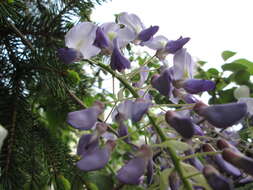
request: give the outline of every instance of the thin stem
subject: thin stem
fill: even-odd
[[[98,66],[104,70],[108,72],[113,76],[117,78],[130,92],[135,98],[139,98],[139,96],[137,92],[135,90],[128,82],[128,81],[123,78],[123,77],[113,70],[108,66],[103,64],[104,63],[97,62],[90,60],[84,60],[92,64],[96,65]],[[182,181],[185,188],[185,189],[189,190],[193,190],[192,186],[188,179],[187,180],[184,176],[183,169],[180,162],[181,161],[179,157],[177,155],[175,150],[171,147],[167,147],[167,151],[168,151],[170,155],[174,165]],[[162,130],[156,123],[154,119],[148,111],[147,115],[150,121],[156,132],[160,137],[161,141],[163,142],[167,140],[167,138],[163,131]]]

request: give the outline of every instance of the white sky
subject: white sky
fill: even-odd
[[[97,6],[93,12],[91,19],[96,22],[100,23],[114,21],[114,15],[123,12],[134,13],[138,15],[146,26],[155,25],[159,25],[160,29],[158,33],[163,35],[172,40],[177,38],[182,35],[184,37],[190,37],[191,39],[186,46],[191,55],[207,62],[209,67],[215,67],[220,66],[223,62],[220,55],[223,50],[230,50],[238,52],[237,58],[246,58],[253,61],[253,0],[113,0],[102,4],[102,6]]]

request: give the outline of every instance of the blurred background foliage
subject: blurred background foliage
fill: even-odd
[[[6,128],[9,133],[0,154],[0,190],[47,190],[51,189],[58,190],[79,190],[83,189],[98,190],[112,190],[115,183],[112,168],[116,168],[123,162],[125,154],[130,148],[127,144],[119,143],[112,156],[114,161],[109,163],[112,167],[107,167],[99,171],[85,173],[78,170],[75,165],[77,158],[73,149],[77,142],[77,137],[81,135],[66,124],[66,116],[68,112],[91,106],[95,100],[108,101],[119,98],[103,86],[103,76],[108,73],[84,62],[71,65],[64,65],[58,60],[56,52],[58,48],[64,47],[64,37],[66,33],[75,23],[74,21],[90,21],[89,17],[95,4],[101,4],[105,0],[9,0],[0,3],[0,117],[0,124]],[[236,52],[226,51],[222,53],[224,63],[221,72],[216,68],[203,69],[204,61],[199,61],[197,77],[216,81],[216,89],[209,92],[209,104],[219,104],[237,101],[234,95],[234,90],[241,85],[247,85],[250,89],[251,97],[253,92],[253,84],[250,79],[253,74],[253,63],[245,59],[232,60]],[[147,54],[140,56],[134,55],[129,46],[130,60],[140,65],[144,64],[151,56]],[[251,121],[240,130],[241,139],[246,140],[252,137]],[[157,104],[171,103],[156,91],[151,89],[150,93]],[[150,71],[148,82],[155,71],[161,67],[156,59],[148,63]],[[151,137],[147,130],[140,130],[131,135],[133,142],[141,136]],[[130,97],[130,93],[124,88],[117,96]],[[131,82],[137,82],[139,77],[138,73],[131,76]],[[130,133],[139,129],[143,124],[135,124],[136,129],[129,128]],[[121,189],[141,189],[141,187],[125,186]],[[113,107],[114,103],[108,103],[107,107]],[[161,178],[169,175],[161,172]],[[84,102],[77,102],[76,96]],[[116,124],[111,127],[117,129]],[[103,60],[99,56],[97,60]],[[85,64],[86,69],[82,69]]]

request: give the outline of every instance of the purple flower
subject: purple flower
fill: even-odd
[[[97,26],[92,23],[88,22],[81,22],[76,25],[68,31],[65,37],[65,43],[68,48],[70,48],[74,49],[78,52],[81,52],[84,59],[88,59],[93,56],[97,55],[100,51],[100,49],[93,45],[96,35]]]
[[[233,190],[233,188],[230,180],[229,180],[223,176],[219,174],[219,173],[215,168],[210,165],[208,165],[203,169],[203,173],[206,178],[208,183],[213,189],[218,190]]]
[[[102,27],[98,27],[96,31],[96,37],[94,43],[95,46],[100,48],[102,49],[110,47],[110,43],[109,39],[106,35],[105,32],[100,28]]]
[[[81,110],[68,113],[67,120],[68,124],[77,129],[84,130],[88,130],[90,129],[96,124],[99,114],[101,114],[104,108],[104,106],[103,104],[99,102],[95,102],[94,106],[91,107],[86,109]]]
[[[246,114],[247,112],[247,107],[245,103],[233,103],[217,105],[208,106],[201,102],[197,102],[194,107],[194,111],[201,116],[202,116],[211,124],[219,128],[225,128],[233,125],[240,121]]]
[[[93,138],[95,137],[91,134],[84,134],[84,136],[83,134],[79,140],[77,148],[77,155],[82,156],[80,155],[84,155],[88,152],[91,152],[98,148],[99,144],[98,138]]]
[[[121,54],[123,53],[121,53],[119,48],[118,45],[117,39],[115,39],[113,40],[114,48],[112,53],[110,65],[113,70],[119,70],[117,71],[121,72],[127,68],[129,69],[130,67],[130,61]]]
[[[171,69],[167,68],[168,69],[164,69],[160,75],[156,74],[152,77],[151,81],[152,87],[159,91],[162,95],[169,97],[171,96],[172,90],[172,73]]]
[[[148,164],[148,162],[152,157],[152,150],[147,145],[143,145],[141,148],[138,156],[132,159],[119,170],[117,174],[117,179],[123,183],[125,184],[129,184],[136,185],[140,183],[140,179],[142,175],[144,175],[146,169]]]
[[[118,19],[119,24],[121,24],[125,25],[125,27],[129,28],[134,36],[135,36],[135,40],[134,42],[138,44],[149,40],[156,34],[159,29],[159,27],[157,26],[152,26],[148,28],[145,28],[145,27],[138,16],[134,14],[129,14],[125,12],[119,14]]]
[[[183,82],[183,87],[186,91],[187,92],[191,94],[195,94],[205,91],[214,90],[215,86],[215,83],[213,81],[201,79],[189,79]]]
[[[228,162],[241,169],[245,172],[251,175],[253,175],[253,159],[243,155],[243,154],[240,153],[233,150],[234,149],[227,148],[225,149],[224,149],[222,153],[222,157]]]
[[[188,162],[200,171],[202,171],[204,167],[200,160],[198,158],[194,157],[192,158],[190,158],[186,160]],[[191,155],[195,153],[191,150],[189,150],[184,153],[187,155]]]
[[[118,131],[119,137],[124,137],[128,135],[128,129],[124,122],[123,121],[119,121],[119,127]],[[128,143],[130,142],[130,138],[129,137],[125,137],[127,138],[124,138],[124,141]]]
[[[182,47],[191,39],[187,37],[185,38],[182,37],[182,35],[179,39],[175,40],[168,41],[168,43],[166,45],[165,49],[168,53],[172,53],[173,54],[177,52],[178,50],[182,49]]]
[[[142,66],[141,68],[140,66],[139,72],[140,76],[140,80],[132,85],[134,85],[134,86],[139,88],[142,87],[143,83],[144,84],[148,77],[149,73],[149,68],[146,66]]]
[[[76,61],[80,61],[82,58],[82,54],[78,51],[72,48],[61,48],[59,49],[58,50],[58,56],[61,61],[66,64],[70,64],[76,62]]]
[[[177,114],[176,112],[168,111],[167,110],[165,117],[166,122],[173,128],[183,137],[187,139],[191,138],[194,134],[195,130],[194,125],[195,125],[190,118],[186,117],[182,117]]]
[[[108,140],[106,143],[105,147],[104,147],[100,149],[95,149],[94,151],[90,152],[82,157],[82,159],[77,162],[77,167],[82,170],[85,171],[92,171],[101,169],[105,167],[105,166],[108,162],[112,151],[115,146],[115,142],[111,140]]]
[[[238,149],[227,141],[223,139],[219,139],[217,142],[217,147],[221,150],[226,149],[224,148],[229,148],[234,150],[236,152],[240,152]]]

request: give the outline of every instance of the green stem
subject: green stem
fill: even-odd
[[[103,64],[104,63],[97,62],[90,60],[84,60],[92,64],[96,65],[98,66],[104,70],[108,72],[113,76],[119,80],[131,93],[135,98],[139,98],[139,96],[138,94],[133,87],[129,84],[127,80],[126,80],[120,75],[115,71],[113,70],[108,66]],[[175,150],[171,147],[167,147],[167,151],[168,151],[171,157],[173,163],[183,183],[186,190],[193,190],[192,186],[189,181],[189,180],[185,178],[183,171],[183,169],[180,162],[181,160],[177,155]],[[162,142],[166,141],[167,139],[166,135],[164,133],[161,129],[156,123],[154,119],[149,112],[147,115],[156,132],[160,137]]]

